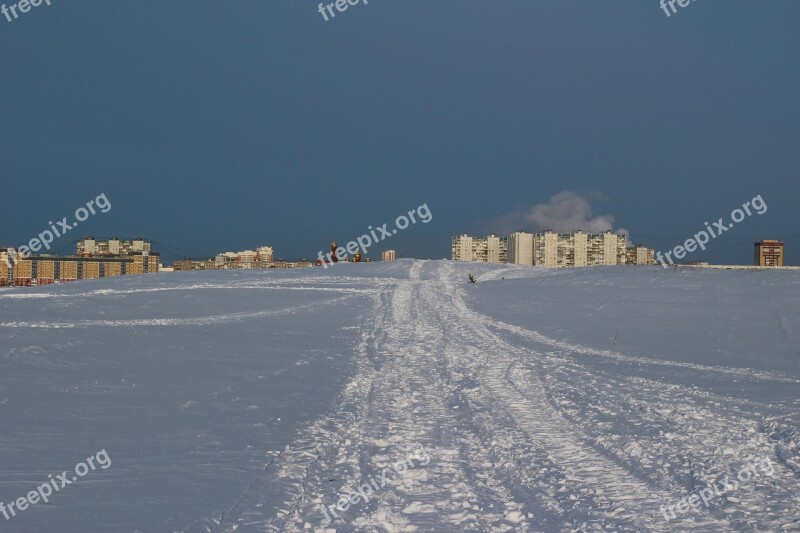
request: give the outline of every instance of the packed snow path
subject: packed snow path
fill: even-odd
[[[782,373],[672,362],[569,343],[481,314],[467,304],[466,270],[449,262],[408,262],[408,278],[364,279],[375,290],[373,309],[361,317],[362,340],[355,350],[358,368],[330,415],[315,422],[298,439],[264,465],[264,469],[230,510],[191,526],[188,531],[297,531],[331,528],[340,531],[665,531],[800,530],[800,484],[798,480],[797,401],[764,403],[682,385],[677,377],[688,374],[711,383],[719,380],[752,381],[755,386],[800,391],[800,382]],[[670,516],[663,509],[727,476],[733,481],[744,465],[766,461],[772,468],[711,497],[710,502]],[[380,479],[354,503],[335,508],[337,501]],[[504,270],[488,271],[483,279],[499,279]],[[430,457],[424,462],[419,449]]]

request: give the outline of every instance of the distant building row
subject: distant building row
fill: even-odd
[[[151,252],[151,242],[141,238],[126,240],[114,238],[104,241],[97,241],[91,236],[77,242],[77,254],[73,256],[61,256],[52,254],[34,255],[26,257],[16,254],[13,248],[0,248],[0,286],[22,286],[43,285],[61,282],[158,272],[161,266],[159,253]]]
[[[61,282],[158,272],[160,267],[158,253],[141,254],[122,257],[90,257],[43,255],[16,258],[10,257],[7,248],[0,251],[0,286],[21,286],[44,285]]]
[[[273,263],[273,248],[269,246],[260,246],[254,251],[250,250],[246,250],[238,252],[225,252],[216,255],[214,259],[215,266],[220,269],[237,268],[266,268],[266,265]]]
[[[151,242],[140,237],[128,240],[121,240],[115,237],[108,240],[97,240],[93,237],[87,237],[77,242],[77,255],[86,257],[89,256],[121,256],[136,255],[144,253],[149,253],[151,250]]]
[[[457,261],[471,261],[495,263],[505,263],[551,267],[574,267],[631,264],[632,265],[654,265],[654,250],[643,246],[627,247],[627,237],[609,232],[598,234],[589,234],[579,231],[567,234],[561,234],[548,231],[540,233],[515,232],[509,237],[500,237],[493,234],[483,238],[463,234],[452,238],[452,260]]]
[[[287,268],[309,267],[313,264],[305,260],[293,261],[274,260],[273,248],[269,246],[262,246],[252,250],[247,250],[236,252],[224,252],[216,255],[213,259],[201,260],[184,259],[176,261],[173,266],[175,271],[203,270],[246,269]]]

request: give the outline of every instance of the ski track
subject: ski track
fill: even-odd
[[[762,404],[617,372],[619,362],[786,383],[798,382],[777,374],[648,359],[557,341],[539,333],[493,319],[468,308],[450,262],[417,262],[410,267],[408,279],[348,277],[347,282],[372,289],[372,312],[363,319],[361,341],[355,349],[356,371],[330,415],[315,422],[279,454],[270,456],[263,469],[231,508],[190,526],[185,531],[511,531],[800,531],[800,454],[796,413],[780,413]],[[732,478],[743,463],[765,457],[773,460],[774,476],[762,477],[668,522],[659,511],[728,474]],[[357,503],[328,522],[321,510],[387,470],[392,474],[388,482],[366,502]],[[431,460],[396,474],[390,465],[410,456],[422,444]]]
[[[275,310],[244,312],[188,318],[164,318],[117,320],[87,320],[71,322],[31,322],[21,321],[0,323],[0,327],[13,328],[30,328],[47,329],[80,328],[103,326],[109,327],[162,326],[194,326],[213,325],[239,321],[247,319],[260,318],[295,313],[310,309],[314,309],[334,305],[356,295],[353,295],[316,302],[309,304],[299,305]]]

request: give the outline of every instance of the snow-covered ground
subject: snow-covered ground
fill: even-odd
[[[105,448],[112,466],[95,470],[8,520],[0,514],[0,531],[297,531],[327,528],[332,531],[800,531],[800,273],[663,269],[655,267],[548,270],[522,267],[404,260],[394,262],[287,271],[222,271],[129,277],[0,292],[0,502],[11,502]],[[468,272],[479,280],[467,285]]]

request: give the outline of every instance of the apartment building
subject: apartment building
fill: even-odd
[[[521,231],[513,233],[507,238],[490,235],[484,238],[473,237],[465,234],[452,238],[452,260],[457,261],[471,261],[543,266],[551,268],[614,265],[626,264],[628,260],[627,238],[623,235],[618,235],[609,231],[599,234],[589,234],[579,231],[563,234],[549,231],[533,234]],[[636,264],[652,264],[653,249],[643,248],[632,251]]]
[[[555,261],[547,257],[547,250],[553,250],[553,245],[545,246],[544,266],[571,267],[581,267],[588,266],[589,262],[589,241],[591,236],[580,231],[568,234],[553,234],[556,238],[550,237],[550,242],[555,241]],[[548,242],[546,236],[542,242]],[[552,232],[546,232],[545,234],[552,234]]]
[[[307,261],[302,259],[297,261],[287,261],[280,259],[271,264],[270,268],[279,269],[307,268],[314,267],[314,263]],[[366,261],[369,262],[369,260]]]
[[[451,258],[454,261],[475,261],[476,253],[474,241],[475,239],[467,234],[463,234],[458,236],[452,237]]]
[[[381,257],[382,261],[394,261],[396,258],[396,254],[395,250],[386,250],[382,252]]]
[[[655,264],[654,249],[640,245],[636,246],[628,247],[626,251],[626,257],[625,264],[630,265],[651,265]]]
[[[493,235],[486,236],[486,262],[493,263],[508,263],[508,241],[507,237],[501,237]]]
[[[589,234],[587,240],[587,266],[610,266],[614,265],[625,264],[626,260],[627,244],[627,239],[625,235],[619,235],[608,231],[601,234]]]
[[[466,233],[452,238],[451,258],[455,261],[465,261],[499,263],[504,263],[508,262],[508,238],[494,235],[489,235],[483,238],[470,236]]]
[[[559,264],[559,244],[561,240],[559,234],[549,231],[535,234],[533,238],[533,265],[552,268],[565,265]]]
[[[247,250],[235,252],[224,252],[216,255],[213,261],[213,268],[222,269],[239,269],[268,268],[273,264],[274,252],[272,247],[268,246],[261,246],[253,250]]]
[[[0,286],[7,286],[9,283],[9,279],[13,276],[12,265],[13,264],[9,256],[9,248],[5,247],[0,247]]]
[[[205,270],[213,270],[221,268],[217,263],[216,259],[200,260],[194,260],[187,258],[176,260],[173,264],[174,271],[182,271]]]
[[[754,244],[754,265],[759,266],[784,266],[784,243],[777,240],[762,240]]]
[[[115,237],[108,240],[97,240],[93,237],[87,237],[77,242],[77,256],[119,256],[141,254],[145,252],[151,252],[151,242],[140,237],[128,240],[121,240]]]
[[[533,235],[532,264],[549,268],[564,267],[577,267],[611,265],[625,264],[627,256],[626,237],[609,232],[598,234],[588,234],[581,231],[565,234],[559,234],[551,231],[547,231]],[[520,253],[519,264],[530,264],[528,255],[524,255]],[[520,250],[526,249],[520,246]]]
[[[42,255],[6,261],[8,254],[0,251],[0,286],[21,286],[44,285],[61,282],[157,272],[159,268],[159,255],[155,253],[125,257],[97,256],[89,257]]]
[[[273,263],[274,253],[272,246],[261,246],[256,248],[257,255],[256,260],[267,263]]]
[[[137,274],[154,273],[159,271],[159,258],[158,254],[144,252],[141,254],[132,256],[132,263],[126,263],[128,269],[125,274]]]
[[[534,248],[534,235],[527,232],[513,232],[508,239],[508,260],[509,264],[526,265],[530,266],[533,265],[534,255],[533,246]]]

